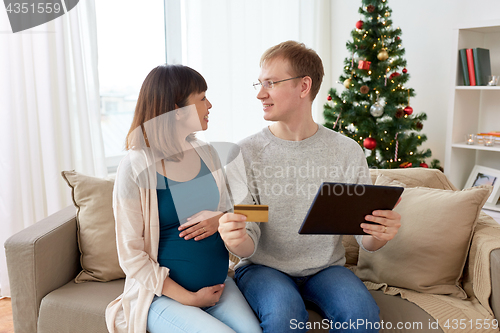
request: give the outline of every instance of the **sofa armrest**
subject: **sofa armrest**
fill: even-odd
[[[495,318],[500,319],[500,249],[496,249],[491,252],[490,257],[490,263],[491,279],[492,283],[491,288],[490,305],[495,315]]]
[[[76,208],[71,205],[23,230],[9,238],[5,243],[5,247],[9,279],[10,280],[15,333],[32,333],[37,331],[37,324],[40,304],[43,297],[52,291],[64,285],[76,276],[81,268],[80,263],[80,255],[77,240]]]
[[[500,225],[490,216],[481,211],[475,228],[470,248],[462,282],[465,291],[470,298],[476,298],[482,306],[500,320],[500,285],[498,282],[500,275]]]

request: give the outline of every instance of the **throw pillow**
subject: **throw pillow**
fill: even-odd
[[[377,178],[376,177],[375,185],[389,186],[404,187],[404,188],[408,187],[412,187],[413,186],[408,186],[404,183],[401,182],[397,180],[395,180],[382,174],[379,174]]]
[[[81,255],[81,262],[82,270],[75,279],[76,283],[88,281],[96,281],[105,282],[126,277],[119,265],[116,244],[115,224],[112,206],[112,196],[114,181],[87,176],[74,171],[63,171],[62,175],[65,180],[72,189],[72,198],[77,210],[78,242]]]
[[[406,169],[371,169],[370,174],[374,183],[379,175],[383,175],[397,181],[404,183],[408,188],[419,187],[425,187],[449,190],[457,190],[457,189],[442,172],[436,169],[424,168],[408,168]]]
[[[351,267],[356,265],[358,261],[359,253],[359,245],[356,240],[354,236],[355,235],[343,235],[342,238],[342,243],[344,247],[345,251],[345,255],[346,261],[345,266],[347,267]]]
[[[406,188],[402,196],[402,200],[394,210],[401,214],[401,227],[394,239],[390,241],[382,248],[374,253],[360,252],[356,274],[361,280],[379,283],[384,283],[390,286],[403,288],[425,293],[450,295],[464,299],[468,297],[459,283],[467,256],[473,231],[482,207],[492,191],[490,186],[481,186],[461,191],[444,190],[418,187],[414,188]]]
[[[345,251],[346,262],[345,267],[351,267],[357,265],[359,254],[359,245],[353,235],[343,235],[342,241]],[[406,187],[406,185],[396,180],[394,180],[382,174],[378,174],[378,176],[376,179],[375,184],[378,185],[393,186]]]

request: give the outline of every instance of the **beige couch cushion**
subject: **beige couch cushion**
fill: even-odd
[[[105,320],[105,310],[108,304],[122,293],[124,288],[124,278],[106,283],[92,282],[80,284],[76,284],[72,281],[48,294],[42,300],[40,307],[40,312],[37,333],[53,333],[60,332],[83,333],[91,333],[108,332]]]
[[[97,281],[104,282],[126,277],[119,265],[116,245],[115,226],[114,217],[112,209],[112,194],[114,181],[87,176],[74,171],[63,171],[62,175],[68,184],[72,189],[72,196],[74,203],[77,208],[78,240],[79,247],[81,254],[81,262],[82,270],[75,279],[76,283],[87,281]]]
[[[375,184],[378,177],[381,175],[386,177],[392,181],[396,181],[400,183],[400,185],[392,184],[395,186],[410,187],[426,187],[450,190],[457,190],[457,188],[451,184],[445,175],[440,171],[436,169],[422,168],[411,168],[407,169],[370,169],[370,173],[373,185]],[[353,235],[345,235],[343,238],[343,243],[346,253],[346,266],[356,265],[358,260],[359,251],[359,247]]]
[[[444,190],[429,188],[406,188],[402,196],[402,201],[395,209],[402,217],[401,221],[402,225],[394,239],[389,242],[377,252],[371,253],[360,251],[356,273],[360,279],[377,283],[385,283],[390,286],[409,289],[424,293],[451,295],[465,299],[467,295],[460,286],[459,282],[465,263],[473,231],[482,207],[491,192],[491,186],[482,186],[462,191]],[[392,180],[387,177],[379,177],[377,185],[391,185]]]
[[[342,243],[344,247],[345,251],[346,262],[345,265],[347,267],[355,266],[356,265],[358,261],[359,251],[359,245],[353,235],[344,235],[342,238]]]

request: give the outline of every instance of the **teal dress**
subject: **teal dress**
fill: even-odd
[[[217,211],[220,195],[216,182],[206,164],[201,160],[200,173],[193,179],[186,182],[177,182],[157,173],[157,190],[160,231],[160,236],[158,254],[158,263],[162,266],[169,268],[169,277],[187,290],[195,292],[202,288],[224,283],[227,275],[229,254],[218,232],[202,240],[197,241],[193,239],[187,240],[179,237],[179,232],[180,221],[186,222],[187,218],[203,210]]]

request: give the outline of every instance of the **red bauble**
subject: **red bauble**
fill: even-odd
[[[396,40],[399,41],[400,39],[399,35],[398,37],[397,35]]]
[[[389,78],[392,79],[401,75],[397,72],[395,72],[391,74]]]
[[[402,71],[405,75],[407,73],[407,69],[405,68],[404,67]]]
[[[428,168],[429,166],[425,163],[420,163],[420,167],[424,168]]]
[[[356,28],[358,29],[362,29],[363,27],[364,22],[361,20],[360,20],[356,22]]]
[[[408,168],[412,167],[412,163],[410,162],[405,162],[401,164],[400,167],[401,168]]]
[[[328,101],[331,101],[332,99],[331,95],[328,95],[327,98]]]
[[[406,115],[411,115],[413,112],[413,108],[410,106],[406,106],[408,107],[405,107],[404,111]]]
[[[370,137],[363,140],[363,146],[367,149],[372,150],[376,148],[377,143],[375,139]]]

